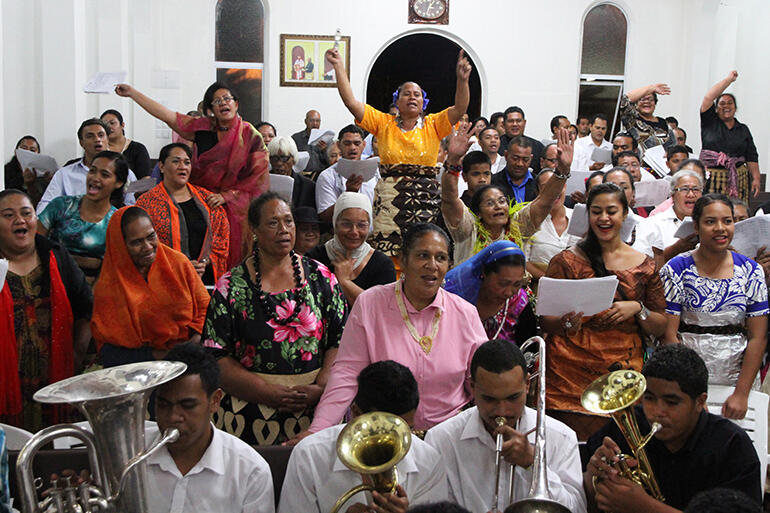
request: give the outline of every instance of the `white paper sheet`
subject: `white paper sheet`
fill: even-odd
[[[570,312],[583,312],[583,316],[590,316],[608,309],[612,304],[618,284],[618,278],[614,275],[604,277],[575,280],[543,277],[539,279],[536,311],[537,315],[544,315],[561,316]]]
[[[695,233],[694,226],[692,219],[688,216],[683,219],[680,225],[674,235],[677,238],[682,239],[686,238]]]
[[[643,160],[660,176],[664,176],[668,175],[670,171],[666,163],[666,150],[662,145],[658,145],[651,148],[646,149],[644,153]]]
[[[19,148],[14,151],[22,169],[35,169],[37,176],[43,176],[47,172],[54,173],[58,168],[56,160],[51,156],[30,151]]]
[[[143,193],[151,189],[157,185],[155,179],[149,176],[135,181],[128,183],[125,190],[126,193],[132,193],[136,194]]]
[[[9,265],[9,263],[7,259],[0,259],[0,291],[4,286],[5,280],[6,278]]]
[[[270,181],[269,190],[278,194],[288,202],[290,203],[292,199],[294,183],[294,179],[290,176],[273,174],[269,174]]]
[[[653,207],[658,205],[664,201],[669,197],[671,188],[669,181],[664,179],[651,180],[638,182],[635,183],[635,202],[636,206],[648,207]]]
[[[107,94],[113,92],[116,85],[125,82],[127,72],[123,71],[118,72],[98,72],[93,75],[89,81],[85,84],[83,89],[85,93],[90,93]]]
[[[589,228],[588,217],[585,204],[576,204],[573,208],[573,212],[567,228],[567,232],[578,237],[584,237]],[[628,241],[637,222],[633,216],[628,215],[625,220],[620,233],[622,240]]]
[[[596,163],[600,162],[605,164],[612,163],[612,150],[608,148],[595,147],[593,151],[591,156],[591,160]]]
[[[328,145],[334,137],[334,132],[331,130],[322,131],[321,129],[315,129],[311,129],[308,141],[308,145],[315,145],[320,141],[324,141]]]
[[[770,216],[761,215],[746,219],[735,224],[734,236],[731,245],[738,252],[750,258],[754,259],[760,248],[763,246],[770,250]]]
[[[309,152],[303,151],[299,151],[297,160],[292,169],[298,173],[302,173],[306,168],[310,158]]]
[[[570,172],[570,176],[567,180],[566,185],[566,195],[569,196],[573,192],[577,191],[585,193],[585,183],[588,178],[593,172],[591,171],[574,171],[574,170]]]
[[[379,165],[379,157],[373,157],[365,160],[352,160],[341,158],[337,161],[336,168],[337,173],[346,179],[349,179],[353,174],[362,175],[364,183],[376,176]]]

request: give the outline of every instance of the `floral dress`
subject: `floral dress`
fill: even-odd
[[[519,290],[517,295],[508,299],[503,307],[495,315],[481,321],[489,339],[501,338],[515,343],[519,346],[529,338],[537,334],[537,319],[534,313],[534,308],[533,304],[534,298],[532,291],[527,287]]]
[[[301,257],[306,279],[301,287],[276,293],[263,293],[261,300],[245,263],[234,268],[219,279],[210,303],[202,335],[206,347],[213,348],[217,357],[230,356],[271,384],[290,386],[313,384],[321,368],[326,350],[338,347],[348,312],[347,303],[334,275],[323,265],[311,259]],[[223,399],[214,420],[216,426],[252,445],[268,445],[279,444],[308,428],[312,419],[313,410],[309,409],[296,413],[282,412],[263,404],[250,403],[228,394]]]

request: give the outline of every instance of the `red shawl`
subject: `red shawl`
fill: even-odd
[[[193,160],[191,183],[222,195],[226,201],[225,206],[230,224],[230,253],[228,261],[228,268],[233,267],[241,262],[244,248],[243,234],[247,231],[247,210],[251,200],[268,190],[269,183],[267,151],[260,133],[249,123],[237,116],[236,120],[223,138],[212,148],[199,155],[196,144]],[[213,131],[211,121],[207,118],[195,118],[177,113],[177,126],[181,132],[192,133],[199,131]]]
[[[74,360],[73,337],[74,320],[67,293],[59,272],[56,258],[51,250],[49,260],[49,265],[51,312],[51,338],[49,352],[49,361],[48,378],[50,384],[72,376],[74,372]],[[0,415],[7,416],[19,415],[22,411],[22,401],[17,346],[14,323],[14,303],[7,280],[0,292],[0,352],[3,356],[0,361]]]

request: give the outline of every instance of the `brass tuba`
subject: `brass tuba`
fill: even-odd
[[[168,429],[153,447],[145,451],[144,423],[149,395],[154,388],[177,377],[185,371],[186,365],[180,362],[155,361],[124,365],[72,377],[47,386],[36,393],[33,398],[39,402],[56,404],[69,403],[79,408],[89,422],[93,433],[73,424],[50,426],[35,434],[20,451],[17,463],[17,473],[22,503],[23,513],[68,513],[73,512],[148,513],[145,489],[146,475],[145,460],[164,445],[176,441],[180,433],[174,428]],[[37,491],[42,488],[42,479],[33,477],[32,462],[38,450],[55,439],[69,435],[81,440],[87,445],[94,482],[59,487],[57,483],[47,491],[47,497],[39,503]]]
[[[588,411],[599,414],[609,414],[616,423],[631,449],[633,456],[620,454],[616,468],[621,476],[632,480],[643,487],[654,498],[662,502],[665,500],[645,452],[644,447],[661,427],[660,423],[652,423],[650,432],[644,438],[640,432],[632,406],[642,397],[646,389],[646,379],[641,373],[633,370],[618,370],[602,376],[589,385],[583,393],[581,400],[582,406]],[[626,460],[632,457],[638,461],[636,468],[630,468]]]
[[[368,490],[375,490],[381,493],[393,493],[398,485],[398,477],[396,464],[404,458],[410,449],[412,433],[407,423],[400,417],[394,414],[383,412],[370,412],[356,417],[342,429],[337,440],[337,455],[348,468],[361,475],[363,483],[351,489],[339,498],[330,513],[337,513],[344,503],[357,493]]]

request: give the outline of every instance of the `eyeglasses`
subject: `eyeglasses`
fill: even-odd
[[[558,157],[551,158],[543,157],[543,161],[544,160],[548,162],[556,162],[558,161]]]
[[[358,231],[369,231],[369,222],[360,222],[354,223],[350,221],[344,220],[340,220],[337,224],[341,229],[346,230],[350,230],[355,227]]]
[[[702,193],[703,188],[699,187],[677,187],[672,190],[675,192],[681,192],[685,194],[693,193],[694,194],[698,194]]]
[[[489,199],[482,202],[481,206],[485,207],[490,208],[497,206],[508,206],[508,199],[504,196],[502,196],[497,199]]]
[[[289,161],[289,160],[293,158],[291,155],[277,155],[273,156],[270,156],[268,160],[278,162],[285,163]]]
[[[226,96],[219,98],[215,99],[212,101],[212,105],[217,106],[221,105],[225,103],[231,103],[235,99],[231,96]]]

